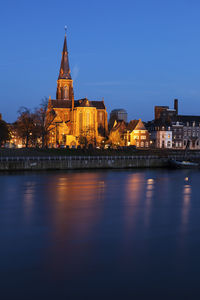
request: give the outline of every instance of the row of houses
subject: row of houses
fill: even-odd
[[[178,101],[176,98],[174,101],[174,107],[175,108],[171,109],[167,106],[156,106],[155,111],[154,120],[148,122],[144,122],[140,119],[131,121],[128,124],[124,119],[120,121],[120,114],[117,115],[117,110],[115,110],[115,117],[111,114],[109,125],[111,126],[114,120],[115,121],[114,126],[109,130],[112,132],[119,131],[123,140],[125,145],[128,146],[133,145],[139,148],[157,148],[180,149],[185,149],[187,144],[190,149],[200,149],[200,116],[180,115],[178,113]],[[128,117],[124,114],[126,119]]]

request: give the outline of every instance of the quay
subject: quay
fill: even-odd
[[[0,156],[0,171],[29,171],[33,170],[37,171],[48,170],[64,170],[87,169],[113,169],[136,168],[165,168],[169,166],[169,159],[184,160],[184,153],[174,153],[163,155],[162,156],[158,154],[150,155],[141,154],[137,153],[137,155],[51,155],[17,156]],[[190,153],[188,158],[192,161],[200,163],[200,152],[195,153]]]

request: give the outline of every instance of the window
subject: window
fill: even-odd
[[[87,127],[90,126],[90,113],[88,110],[86,113],[86,125]]]
[[[171,147],[171,144],[169,140],[167,143],[167,146],[168,148]]]
[[[142,141],[141,143],[141,147],[144,147],[144,142]]]
[[[99,122],[102,122],[103,120],[103,112],[99,112]]]
[[[145,147],[148,147],[148,142],[145,142]]]
[[[141,139],[144,140],[146,139],[146,136],[141,136]]]
[[[82,110],[79,114],[79,130],[80,134],[83,129],[83,115]]]

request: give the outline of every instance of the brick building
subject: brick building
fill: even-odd
[[[49,145],[53,146],[60,145],[67,145],[71,147],[75,147],[79,145],[80,137],[83,136],[88,139],[88,143],[100,142],[106,134],[108,129],[107,120],[107,113],[104,101],[92,101],[85,98],[77,100],[74,100],[73,82],[71,75],[69,64],[67,45],[66,34],[65,35],[60,70],[57,82],[57,86],[56,99],[49,99],[47,114],[48,116],[50,112],[55,115],[49,136]]]

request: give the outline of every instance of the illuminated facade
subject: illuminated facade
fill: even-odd
[[[130,121],[127,127],[127,138],[126,136],[127,144],[128,146],[133,145],[137,147],[138,148],[149,148],[150,145],[149,134],[148,130],[145,127],[141,119],[137,120],[134,120]]]
[[[48,113],[51,111],[55,115],[49,136],[49,146],[64,145],[64,146],[75,147],[80,144],[81,136],[87,139],[89,144],[99,143],[107,133],[108,126],[107,121],[107,113],[104,101],[91,101],[86,98],[74,100],[73,83],[71,76],[69,63],[66,36],[65,36],[62,57],[59,75],[57,82],[57,91],[55,101],[49,98],[48,109]]]

